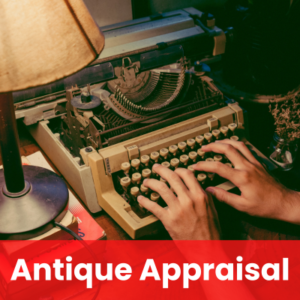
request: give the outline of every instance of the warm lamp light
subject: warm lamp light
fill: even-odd
[[[48,230],[53,224],[53,220],[58,221],[62,219],[68,203],[68,190],[63,180],[54,173],[39,167],[29,166],[22,167],[20,155],[12,92],[49,83],[75,73],[93,61],[100,53],[104,45],[104,38],[101,32],[90,15],[82,0],[24,0],[20,1],[0,0],[0,143],[4,169],[0,171],[0,232],[1,238],[27,238]]]

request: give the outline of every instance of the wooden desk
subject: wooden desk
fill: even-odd
[[[277,229],[271,230],[269,225],[265,226],[264,222],[260,222],[260,220],[254,222],[250,221],[246,216],[244,221],[243,220],[241,225],[244,231],[249,234],[251,238],[256,239],[286,240],[287,239],[300,239],[300,233],[296,234],[295,232],[299,231],[297,227],[295,231],[295,226],[290,226],[288,225],[285,233],[280,230],[280,234]],[[96,214],[92,214],[93,217],[97,222],[105,231],[107,235],[107,240],[129,240],[131,239],[125,231],[104,211],[102,211]],[[18,128],[20,139],[20,151],[22,156],[27,156],[36,152],[39,151],[43,152],[33,139],[27,131],[25,126],[22,122],[18,122]],[[153,236],[148,238],[155,239],[170,239],[170,238],[166,231],[161,231],[159,235]],[[43,153],[45,157],[50,164],[57,173],[59,173],[55,167],[45,154]],[[72,188],[68,185],[69,188],[75,195],[80,200]],[[0,156],[0,164],[2,164],[2,160]],[[279,228],[277,224],[273,228]],[[85,206],[82,200],[81,203]],[[288,235],[287,232],[291,232]],[[262,229],[267,228],[269,229]]]

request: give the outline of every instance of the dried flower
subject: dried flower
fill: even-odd
[[[292,98],[286,101],[282,105],[276,104],[275,107],[271,105],[269,107],[270,111],[274,118],[276,128],[275,132],[277,133],[279,137],[283,139],[287,142],[291,142],[295,140],[300,138],[300,94],[295,94]]]

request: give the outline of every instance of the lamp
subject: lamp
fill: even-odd
[[[24,0],[20,1],[0,0],[0,144],[3,163],[3,168],[0,172],[0,234],[2,238],[18,237],[25,238],[40,234],[51,227],[54,221],[61,221],[68,204],[68,190],[66,185],[60,177],[51,171],[41,168],[32,166],[22,166],[20,155],[12,92],[49,83],[70,75],[80,70],[94,60],[104,47],[104,37],[88,11],[82,0]]]

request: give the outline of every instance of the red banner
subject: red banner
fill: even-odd
[[[140,241],[4,241],[0,243],[0,294],[3,299],[54,299],[147,299],[260,299],[300,299],[299,287],[300,279],[300,242],[295,241]]]

